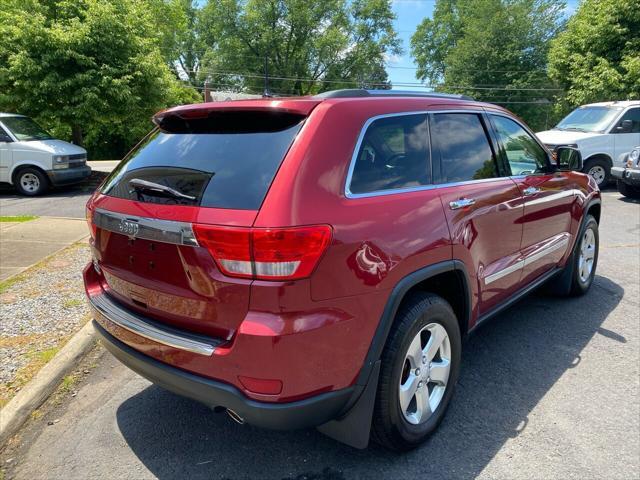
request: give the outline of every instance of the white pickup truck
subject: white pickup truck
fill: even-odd
[[[60,140],[55,139],[30,118],[22,115],[5,113],[0,113],[0,182],[12,183],[21,194],[32,196],[44,193],[50,185],[56,186],[77,183],[87,178],[91,173],[91,168],[86,164],[87,158],[87,151],[76,145]]]
[[[616,101],[590,104],[579,107],[568,115],[561,121],[553,129],[536,133],[540,140],[551,150],[561,146],[571,146],[576,148],[581,152],[584,163],[583,171],[591,175],[600,187],[604,186],[610,181],[612,166],[622,166],[626,155],[640,143],[640,101]]]

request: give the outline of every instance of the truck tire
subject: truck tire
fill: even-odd
[[[626,197],[634,199],[640,199],[640,187],[630,185],[618,179],[617,184],[617,189],[619,193]]]

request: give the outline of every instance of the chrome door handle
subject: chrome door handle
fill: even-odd
[[[536,187],[527,187],[523,192],[523,193],[525,196],[529,196],[534,195],[540,192],[540,188]]]
[[[451,209],[454,210],[470,206],[475,204],[475,199],[469,198],[461,198],[461,199],[454,201],[450,202],[449,204]]]

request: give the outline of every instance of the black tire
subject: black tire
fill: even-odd
[[[640,199],[640,187],[630,185],[618,179],[617,184],[617,189],[619,193],[626,197],[634,199]]]
[[[395,451],[406,451],[419,446],[437,427],[442,420],[454,391],[459,374],[461,358],[461,336],[457,319],[450,305],[442,298],[434,294],[421,292],[413,294],[405,300],[397,315],[382,355],[381,369],[372,425],[372,439],[383,447]],[[424,423],[416,424],[409,423],[400,407],[399,392],[400,382],[405,370],[405,358],[410,344],[423,328],[434,323],[444,327],[449,339],[450,351],[449,375],[442,398],[433,412]]]
[[[20,169],[14,176],[14,184],[19,193],[28,196],[36,196],[45,193],[49,187],[49,183],[48,179],[44,173],[38,169],[29,167]]]
[[[596,272],[599,250],[599,237],[598,224],[595,218],[588,214],[585,219],[574,247],[574,251],[570,259],[571,264],[564,268],[571,268],[570,286],[568,296],[580,296],[585,294],[591,286]],[[584,281],[581,277],[580,268],[580,254],[583,242],[585,241],[585,235],[589,229],[593,232],[595,243],[595,251],[590,275]]]
[[[585,162],[583,169],[583,172],[591,175],[592,169],[597,169],[601,168],[604,172],[604,176],[597,178],[592,175],[597,184],[599,188],[603,188],[609,183],[611,176],[611,165],[606,160],[599,158],[594,158],[596,159],[591,159]]]

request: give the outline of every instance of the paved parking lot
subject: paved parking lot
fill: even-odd
[[[603,194],[604,200],[598,275],[588,296],[567,300],[534,294],[502,314],[472,337],[465,346],[462,372],[457,392],[442,426],[427,444],[406,455],[391,454],[373,446],[363,452],[341,445],[312,430],[293,432],[272,432],[235,424],[225,414],[216,414],[201,405],[159,389],[123,367],[108,354],[98,351],[94,366],[74,397],[68,396],[57,406],[48,408],[41,419],[30,423],[23,433],[21,444],[1,454],[9,478],[63,478],[67,479],[156,478],[164,479],[207,478],[339,479],[348,478],[577,478],[639,478],[640,466],[640,206],[611,191]]]

